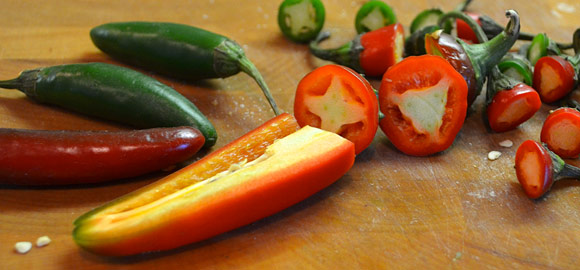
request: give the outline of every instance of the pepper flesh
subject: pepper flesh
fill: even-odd
[[[301,43],[308,42],[316,37],[323,27],[325,19],[325,9],[323,3],[319,0],[285,0],[280,5],[278,11],[278,24],[283,34],[292,41]]]
[[[5,184],[28,185],[64,185],[102,182],[111,180],[138,176],[146,173],[168,168],[193,156],[204,144],[204,138],[198,130],[191,127],[177,127],[175,128],[158,128],[133,131],[118,131],[114,132],[94,131],[61,131],[10,129],[0,129],[0,183]]]
[[[349,68],[337,65],[327,65],[316,69],[304,77],[297,86],[294,107],[294,113],[300,126],[308,125],[336,133],[351,141],[355,144],[355,151],[357,155],[370,145],[378,128],[378,104],[375,93],[367,80]]]
[[[493,97],[490,104],[487,107],[487,116],[490,127],[494,132],[503,132],[511,130],[515,128],[529,119],[541,108],[541,101],[539,96],[536,91],[527,85],[520,83],[509,89],[500,89]]]
[[[397,22],[395,14],[391,7],[384,2],[380,0],[371,0],[362,5],[357,12],[355,19],[355,28],[358,34],[371,31],[376,30],[383,27]]]
[[[546,149],[536,142],[532,140],[526,140],[518,148],[516,152],[515,162],[515,166],[517,178],[528,197],[534,199],[541,197],[544,193],[548,191],[554,182],[553,171],[553,164],[550,156]]]
[[[534,67],[533,82],[533,86],[538,92],[543,102],[548,103],[554,102],[562,98],[572,91],[575,83],[575,70],[571,63],[559,56],[546,56],[540,58],[536,63]]]
[[[540,134],[541,142],[545,143],[549,149],[558,155],[564,158],[577,158],[580,154],[580,113],[577,109],[569,108],[560,108],[550,113],[544,122]]]
[[[461,75],[444,59],[437,56],[425,55],[408,57],[388,70],[383,77],[379,91],[379,102],[381,111],[385,116],[380,122],[380,127],[395,147],[406,154],[416,156],[424,156],[443,151],[451,145],[462,126],[467,112],[467,86]]]
[[[338,48],[328,49],[319,48],[318,44],[331,36],[328,32],[324,32],[311,42],[309,46],[312,54],[321,59],[330,61],[353,69],[368,76],[382,76],[389,67],[398,62],[403,58],[404,44],[404,31],[401,23],[395,23],[376,30],[360,34],[356,38]]]
[[[354,144],[333,133],[310,127],[305,127],[294,133],[280,139],[267,147],[265,155],[244,166],[223,175],[218,175],[155,200],[151,203],[132,208],[89,216],[79,220],[75,224],[74,237],[77,244],[86,249],[99,254],[120,256],[159,250],[166,250],[205,239],[247,224],[277,212],[298,202],[319,191],[337,180],[348,171],[354,162]]]

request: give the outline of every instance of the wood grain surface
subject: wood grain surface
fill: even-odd
[[[77,247],[71,237],[72,221],[84,212],[163,177],[168,172],[161,172],[131,179],[96,185],[53,188],[31,188],[0,186],[0,269],[569,269],[580,268],[580,183],[572,180],[559,181],[547,196],[537,201],[527,199],[518,184],[513,167],[515,149],[525,139],[539,140],[540,128],[551,106],[545,105],[532,119],[515,130],[504,133],[492,133],[485,126],[482,116],[482,100],[480,96],[451,148],[442,153],[428,157],[409,157],[396,150],[379,129],[371,146],[359,155],[353,168],[335,184],[304,201],[275,215],[211,239],[166,252],[154,253],[122,258],[110,258],[93,255]],[[326,63],[311,56],[306,46],[292,43],[282,36],[276,23],[277,9],[281,1],[246,0],[104,1],[75,0],[49,1],[3,0],[0,5],[0,80],[17,76],[21,70],[60,64],[98,61],[123,65],[100,52],[90,41],[89,29],[105,22],[137,20],[178,22],[201,27],[230,37],[240,43],[267,81],[280,108],[292,113],[295,88],[299,80],[311,70]],[[214,124],[220,136],[215,150],[271,118],[273,114],[256,84],[246,74],[191,83],[172,79],[138,69],[173,87],[196,104]],[[573,31],[580,26],[580,3],[576,0],[517,0],[507,1],[475,0],[469,10],[486,14],[503,24],[507,21],[503,16],[505,9],[516,9],[521,16],[522,31],[534,33],[544,32],[557,41],[570,42]],[[31,101],[17,91],[0,89],[0,127],[33,129],[120,130],[129,128]],[[365,1],[323,0],[326,7],[326,22],[324,28],[333,34],[325,46],[339,45],[354,38],[354,14]],[[419,10],[435,6],[450,11],[459,1],[388,1],[406,29]],[[43,234],[53,239],[49,245],[22,255],[13,251],[17,241],[34,241]],[[501,157],[494,161],[487,160],[487,153],[493,150],[502,151]],[[515,142],[512,148],[502,148],[497,144],[507,138]],[[378,87],[381,81],[371,78],[372,85]]]

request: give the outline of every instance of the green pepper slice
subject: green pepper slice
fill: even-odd
[[[530,86],[532,85],[533,72],[532,71],[533,69],[528,59],[518,54],[514,53],[508,53],[498,64],[499,70],[504,74],[510,77],[526,84]]]
[[[411,23],[410,30],[411,33],[413,33],[424,27],[438,24],[439,19],[444,13],[441,9],[437,8],[431,8],[433,9],[428,9],[421,12],[415,17]]]
[[[384,2],[380,0],[371,0],[362,5],[358,11],[355,18],[355,28],[358,34],[375,30],[380,28],[398,22],[394,12],[391,7]]]
[[[534,37],[527,52],[527,57],[533,66],[541,57],[549,55],[557,55],[561,54],[561,51],[554,41],[549,38],[545,33],[541,33],[534,36]]]
[[[316,37],[323,27],[325,19],[325,9],[323,3],[319,0],[284,0],[279,7],[278,12],[278,24],[282,33],[289,39],[295,42],[302,43],[310,41]]]

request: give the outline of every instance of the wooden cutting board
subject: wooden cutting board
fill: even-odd
[[[77,248],[71,237],[72,221],[84,212],[163,177],[167,171],[105,184],[59,188],[29,188],[0,186],[0,269],[392,269],[570,269],[580,267],[577,249],[580,245],[580,183],[572,180],[557,183],[548,195],[537,201],[526,198],[517,181],[513,167],[516,148],[525,139],[539,139],[540,128],[551,106],[545,105],[531,120],[515,130],[504,133],[493,133],[486,129],[482,116],[482,101],[480,97],[452,147],[443,153],[423,158],[406,156],[394,148],[379,129],[371,146],[359,155],[353,168],[335,184],[304,201],[275,215],[217,237],[170,251],[123,258],[107,258],[94,255]],[[105,22],[137,20],[178,22],[198,26],[230,37],[239,42],[264,76],[282,110],[292,112],[295,88],[299,80],[310,71],[326,62],[313,58],[305,45],[292,44],[280,34],[276,21],[279,1],[239,1],[217,0],[188,1],[39,1],[3,0],[0,9],[0,80],[15,77],[21,70],[58,64],[99,61],[122,65],[101,53],[91,42],[88,33],[91,28]],[[257,86],[247,75],[241,74],[228,78],[189,83],[151,74],[156,78],[173,87],[195,103],[215,125],[221,137],[213,151],[274,116]],[[486,14],[504,24],[504,11],[511,8],[520,12],[522,31],[534,33],[544,32],[557,41],[569,42],[576,27],[580,26],[580,3],[575,0],[480,1],[472,3],[470,10]],[[0,127],[36,129],[98,129],[119,130],[128,128],[33,102],[17,91],[0,90]],[[358,7],[366,1],[323,0],[326,7],[326,29],[333,34],[325,46],[340,45],[354,37],[353,20]],[[433,7],[451,10],[459,1],[389,1],[405,28],[419,11]],[[47,247],[33,249],[22,256],[13,250],[17,241],[34,241],[45,234],[53,240]],[[503,153],[498,160],[489,161],[486,154],[494,149]],[[502,148],[498,143],[507,139],[514,142],[514,147]],[[374,79],[371,83],[377,88],[381,81]]]

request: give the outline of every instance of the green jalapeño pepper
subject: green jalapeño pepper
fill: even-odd
[[[35,101],[55,105],[84,114],[122,123],[141,128],[192,126],[198,128],[205,137],[205,148],[214,145],[217,139],[217,133],[210,121],[204,116],[192,102],[170,87],[152,78],[134,70],[114,65],[102,63],[88,63],[84,64],[72,64],[47,67],[23,71],[17,78],[0,82],[0,88],[18,89]]]
[[[325,17],[325,9],[323,3],[319,0],[284,0],[279,7],[278,12],[278,24],[283,34],[289,39],[295,42],[302,43],[308,42],[314,39],[319,33],[324,25]]]
[[[426,50],[428,54],[437,55],[441,56],[449,61],[454,68],[463,76],[468,85],[468,105],[472,104],[481,91],[487,76],[491,71],[514,44],[517,39],[520,27],[519,18],[518,14],[512,10],[508,10],[506,13],[510,20],[505,30],[494,38],[484,43],[470,45],[463,41],[439,30],[425,37]],[[480,29],[473,19],[461,12],[457,11],[453,11],[446,14],[440,18],[440,24],[451,18],[459,18],[470,24],[475,24],[471,28]]]
[[[90,33],[92,41],[99,49],[115,58],[128,63],[139,66],[170,76],[190,80],[214,78],[225,78],[236,74],[241,71],[251,76],[259,85],[275,113],[279,114],[278,108],[270,93],[269,89],[262,76],[252,62],[248,59],[243,50],[236,42],[224,36],[191,26],[180,24],[157,22],[121,22],[119,23],[109,23],[93,28]]]
[[[356,15],[355,20],[355,28],[358,34],[375,30],[380,28],[397,22],[396,16],[391,7],[384,2],[380,0],[370,0],[361,6]]]

